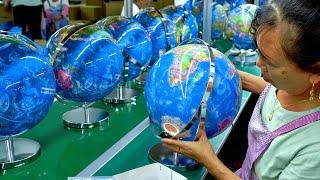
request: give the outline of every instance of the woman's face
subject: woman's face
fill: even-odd
[[[304,93],[308,93],[308,91],[311,85],[310,78],[311,74],[303,71],[298,68],[295,64],[288,60],[283,51],[281,45],[281,38],[284,34],[283,27],[279,26],[276,28],[264,29],[258,34],[257,39],[257,43],[260,55],[257,61],[257,66],[261,68],[262,75],[265,80],[273,85],[277,88],[285,91],[289,94],[296,95],[300,95]]]

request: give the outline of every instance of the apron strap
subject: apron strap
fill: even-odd
[[[319,111],[312,113],[305,116],[299,118],[284,125],[272,132],[271,136],[271,140],[278,136],[286,133],[296,129],[300,127],[304,126],[316,121],[320,120],[320,111]]]

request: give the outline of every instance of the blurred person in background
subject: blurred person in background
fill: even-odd
[[[41,39],[41,21],[43,5],[42,4],[42,0],[5,0],[5,7],[6,9],[10,9],[12,7],[13,16],[13,20],[14,26],[18,26],[22,28],[22,34],[26,36],[31,38],[32,40],[37,39]]]
[[[47,22],[49,26],[49,30],[47,30],[47,37],[48,37],[57,30],[69,24],[69,20],[68,16],[69,12],[69,4],[68,0],[46,0],[43,5],[44,7],[45,17],[47,18]]]
[[[151,0],[133,0],[132,9],[132,16],[136,15],[137,14],[142,10],[147,7],[151,5],[150,4]],[[128,16],[125,13],[125,8],[123,5],[122,9],[121,16]]]

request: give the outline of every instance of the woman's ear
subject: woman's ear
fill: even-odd
[[[311,83],[317,84],[320,83],[320,75],[320,71],[319,72],[319,73],[315,74],[311,74],[311,75],[310,79]],[[314,66],[313,64],[313,68],[317,70],[319,70],[320,70],[320,69],[320,62],[317,62]]]
[[[311,85],[312,83],[316,84],[320,83],[320,74],[312,74],[310,78]]]

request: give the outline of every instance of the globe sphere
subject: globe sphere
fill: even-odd
[[[262,5],[266,5],[267,1],[265,0],[261,0],[259,5],[262,6]]]
[[[223,5],[224,7],[228,7],[225,9],[229,12],[236,7],[237,7],[241,5],[246,4],[246,1],[244,0],[217,0],[216,2],[219,4]]]
[[[222,38],[223,35],[226,29],[227,21],[227,15],[224,7],[216,2],[214,2],[211,4],[212,8],[212,17],[211,36],[211,40],[213,41]],[[203,25],[203,21],[205,21],[203,18],[203,9],[204,3],[203,1],[199,1],[195,6],[192,12],[192,14],[196,17],[198,25],[199,31],[202,37]]]
[[[25,42],[30,48],[35,49],[35,50],[40,52],[41,54],[43,50],[43,48],[41,46],[36,43],[26,36],[18,33],[14,34],[11,35],[11,36],[17,39],[19,39]]]
[[[184,7],[180,5],[181,6],[179,6],[170,5],[160,9],[159,10],[164,18],[169,19],[175,23],[179,29],[181,33],[181,37],[180,40],[181,42],[191,38],[197,38],[198,36],[198,25],[196,19],[192,14],[187,12]]]
[[[194,7],[200,0],[188,0],[183,4],[185,5],[183,5],[187,12],[191,13]]]
[[[53,64],[53,68],[57,85],[57,94],[61,98],[75,102],[87,103],[99,100],[111,93],[112,91],[122,79],[124,60],[120,49],[115,43],[114,38],[106,31],[93,24],[87,26],[81,27],[70,35],[68,35],[69,38],[65,41],[57,54],[58,54]]]
[[[240,106],[242,97],[242,89],[239,76],[234,66],[224,54],[215,49],[209,49],[208,46],[199,44],[185,44],[172,49],[163,55],[152,68],[147,78],[145,88],[145,94],[146,106],[149,114],[150,124],[155,135],[161,137],[178,137],[183,140],[191,141],[196,139],[198,129],[201,121],[205,118],[205,127],[208,138],[212,138],[222,132],[232,123],[236,116]],[[210,83],[211,74],[213,77],[213,84]],[[205,106],[201,107],[202,102]],[[214,59],[212,63],[212,56]]]
[[[233,44],[236,48],[248,50],[249,49],[256,49],[255,44],[249,32],[251,24],[252,21],[255,15],[255,13],[258,7],[257,5],[249,4],[245,4],[237,7],[233,9],[230,13],[227,25],[227,29],[226,34],[228,38]]]
[[[97,22],[98,25],[102,27],[108,32],[113,35],[116,41],[117,46],[121,49],[124,55],[125,61],[128,62],[128,72],[124,74],[127,75],[127,80],[132,80],[139,76],[143,70],[147,67],[152,56],[152,43],[148,33],[142,25],[137,22],[133,21],[132,19],[121,16],[110,16]]]
[[[68,25],[63,27],[59,29],[53,34],[51,36],[46,43],[44,48],[43,49],[43,54],[49,59],[51,66],[53,63],[53,62],[57,55],[56,53],[60,51],[58,50],[59,46],[68,35],[77,27],[81,25],[82,24],[76,24],[72,25]]]
[[[169,50],[175,47],[180,43],[180,39],[181,33],[177,27],[175,23],[170,20],[166,19],[162,17],[161,13],[153,8],[146,8],[141,12],[132,17],[133,20],[139,23],[145,28],[149,35],[151,39],[153,51],[152,49],[152,55],[151,60],[148,66],[152,66],[159,58],[163,54]]]
[[[0,35],[0,83],[0,136],[13,136],[18,135],[32,128],[42,120],[47,114],[52,105],[55,95],[55,82],[53,70],[45,57],[33,46],[21,39],[4,35]]]

